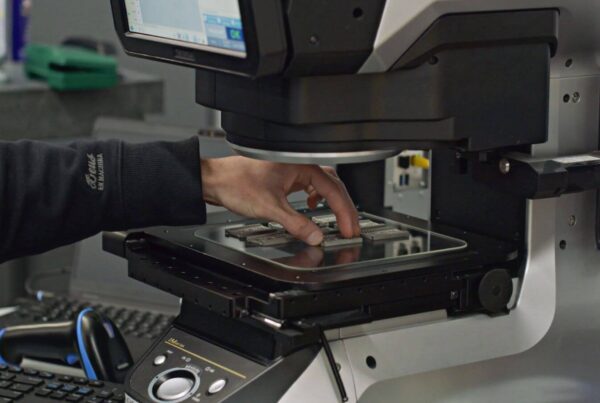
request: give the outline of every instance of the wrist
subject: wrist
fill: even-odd
[[[206,203],[214,205],[221,205],[217,193],[219,179],[218,178],[218,171],[216,167],[217,163],[217,159],[201,159],[201,178],[202,182],[203,198]]]

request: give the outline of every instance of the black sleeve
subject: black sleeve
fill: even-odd
[[[39,253],[83,239],[104,230],[123,230],[160,225],[191,225],[205,223],[206,209],[202,196],[199,146],[197,138],[179,142],[158,142],[142,144],[129,144],[118,141],[100,141],[78,142],[63,147],[34,141],[0,142],[0,262],[27,255]]]

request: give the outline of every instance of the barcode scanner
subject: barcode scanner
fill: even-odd
[[[26,325],[6,328],[0,331],[0,363],[19,366],[24,358],[35,359],[45,361],[61,361],[71,365],[80,364],[89,380],[100,380],[118,383],[123,383],[127,372],[133,364],[132,358],[123,336],[111,320],[89,308],[80,312],[76,320],[64,322]]]

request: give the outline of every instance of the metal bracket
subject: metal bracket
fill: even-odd
[[[498,158],[491,158],[485,161],[473,164],[473,177],[478,181],[483,182],[512,194],[516,194],[529,199],[540,199],[556,197],[566,194],[596,189],[600,188],[600,151],[595,151],[587,154],[544,159],[534,158],[521,154],[511,154]]]

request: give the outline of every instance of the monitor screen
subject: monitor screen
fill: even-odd
[[[240,11],[239,0],[125,0],[128,23],[129,35],[137,38],[172,44],[183,47],[192,48],[242,58],[246,58],[246,46]]]
[[[7,43],[8,39],[7,30],[8,32],[7,5],[7,0],[0,0],[0,61],[6,57],[7,53],[8,44]]]

